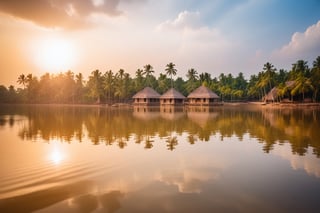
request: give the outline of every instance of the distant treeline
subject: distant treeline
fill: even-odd
[[[92,71],[86,82],[81,73],[76,74],[71,71],[58,74],[52,74],[46,73],[39,78],[31,74],[22,74],[18,76],[17,81],[21,87],[17,89],[12,86],[6,87],[0,84],[0,103],[63,103],[70,104],[130,102],[133,95],[148,85],[153,88],[161,94],[173,87],[186,96],[196,88],[201,85],[205,85],[220,96],[222,101],[245,101],[262,100],[271,89],[276,87],[275,101],[280,101],[284,99],[297,102],[308,100],[316,102],[320,100],[319,90],[320,88],[320,56],[318,56],[312,64],[312,68],[308,66],[308,62],[303,60],[298,60],[289,71],[282,69],[278,70],[269,62],[263,65],[262,71],[257,74],[251,75],[249,80],[246,80],[241,72],[236,76],[222,73],[217,77],[212,77],[210,73],[199,73],[193,68],[189,69],[186,76],[186,81],[181,77],[173,78],[177,73],[174,63],[167,64],[164,73],[160,73],[158,77],[154,76],[154,69],[149,63],[141,69],[136,70],[134,78],[122,69],[116,72],[110,70],[103,73],[98,70]]]

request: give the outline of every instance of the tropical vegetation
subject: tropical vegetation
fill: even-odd
[[[17,89],[12,86],[7,87],[0,84],[0,103],[66,103],[71,104],[94,103],[98,104],[103,103],[110,104],[120,102],[130,102],[133,95],[148,85],[153,88],[161,94],[170,88],[173,87],[186,96],[197,87],[204,84],[220,96],[222,101],[250,101],[265,100],[264,98],[274,87],[276,92],[274,101],[281,101],[300,102],[307,101],[319,102],[320,98],[320,55],[313,62],[310,69],[307,61],[299,60],[292,64],[291,70],[277,69],[272,63],[268,62],[264,64],[260,72],[253,75],[247,80],[242,72],[235,76],[222,73],[216,77],[212,77],[210,73],[206,72],[199,73],[196,69],[191,68],[187,71],[186,78],[178,77],[174,79],[178,72],[173,62],[167,64],[165,69],[157,78],[154,74],[156,70],[148,63],[142,68],[136,69],[134,77],[124,70],[120,69],[116,72],[109,70],[103,73],[99,70],[93,70],[86,81],[81,73],[76,74],[70,70],[64,73],[54,74],[46,73],[39,78],[31,74],[22,74],[17,77],[17,83],[21,86]]]

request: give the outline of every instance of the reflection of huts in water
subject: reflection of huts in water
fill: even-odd
[[[202,108],[196,107],[189,107],[187,113],[187,117],[192,121],[197,124],[201,127],[205,127],[208,122],[213,119],[217,117],[219,113],[217,111],[213,111],[208,108],[210,107],[200,107]]]
[[[176,105],[176,106],[180,105],[180,106],[184,104],[184,100],[187,98],[179,92],[173,88],[172,88],[170,89],[162,95],[160,97],[160,104],[161,106],[166,105]]]
[[[132,97],[134,101],[134,105],[154,106],[160,105],[159,104],[159,102],[160,94],[156,92],[156,91],[149,87],[145,87],[144,89],[138,92]]]
[[[196,112],[189,112],[187,113],[188,119],[189,119],[200,126],[200,127],[204,128],[210,120],[211,120],[217,117],[218,115],[218,113],[214,113]]]
[[[138,106],[134,106],[133,109],[133,116],[139,119],[144,120],[152,120],[157,118],[160,117],[160,111],[159,107],[148,107]]]
[[[204,106],[219,105],[221,104],[220,99],[220,98],[217,94],[213,92],[208,88],[204,86],[200,86],[191,93],[188,95],[187,100],[188,98],[188,103],[189,105],[200,106]]]
[[[172,106],[165,106],[160,108],[160,114],[162,118],[169,120],[176,120],[185,116],[184,108],[182,106],[178,107]]]

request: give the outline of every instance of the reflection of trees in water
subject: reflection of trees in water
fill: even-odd
[[[1,116],[0,114],[0,127],[3,126],[5,126],[7,124],[11,127],[13,127],[15,123],[15,120],[13,115],[5,116]]]
[[[296,154],[302,155],[306,153],[309,146],[313,148],[315,154],[320,158],[320,145],[317,141],[317,138],[319,138],[319,123],[313,120],[313,115],[312,111],[306,110],[266,110],[262,112],[265,123],[268,128],[264,129],[260,127],[257,135],[262,141],[265,145],[264,148],[267,153],[277,141],[281,144],[288,142],[291,144],[292,152]],[[317,112],[317,113],[319,117],[319,112]]]
[[[148,135],[147,134],[145,141],[145,147],[143,148],[147,149],[151,149],[153,146],[154,139],[153,141],[152,138]]]
[[[176,136],[169,136],[166,140],[167,145],[167,149],[171,151],[173,151],[178,144],[178,141]]]
[[[188,142],[192,145],[195,144],[195,143],[197,140],[196,136],[191,134],[189,134],[187,138]]]
[[[222,141],[224,137],[231,137],[236,136],[240,141],[247,133],[252,138],[256,138],[259,142],[263,143],[263,150],[268,153],[273,148],[274,144],[290,143],[292,148],[292,152],[296,154],[302,155],[307,152],[308,147],[313,147],[313,153],[320,157],[320,145],[317,140],[320,136],[319,110],[270,109],[264,108],[241,109],[224,107],[206,111],[189,110],[182,112],[169,111],[165,113],[155,109],[150,111],[146,110],[136,111],[121,109],[93,108],[79,107],[23,107],[14,109],[12,114],[16,116],[17,114],[29,117],[28,121],[23,123],[19,123],[20,128],[19,135],[22,139],[33,140],[40,138],[48,141],[53,138],[57,138],[69,142],[73,140],[82,141],[86,134],[93,144],[99,144],[104,143],[107,145],[117,144],[120,148],[125,148],[131,139],[137,143],[144,143],[147,150],[154,146],[154,138],[158,138],[168,144],[173,150],[178,144],[178,136],[174,141],[172,134],[174,131],[177,135],[188,134],[185,140],[191,144],[210,140],[210,136],[219,135]],[[2,115],[0,125],[10,124],[9,120],[10,116],[5,118]],[[11,125],[14,125],[14,118],[11,118]]]

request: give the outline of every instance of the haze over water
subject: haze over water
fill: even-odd
[[[312,109],[273,109],[255,106],[251,107],[181,108],[153,108],[113,109],[94,107],[32,106],[0,106],[0,212],[215,212],[319,212],[318,204],[320,187],[320,121],[320,111]]]

